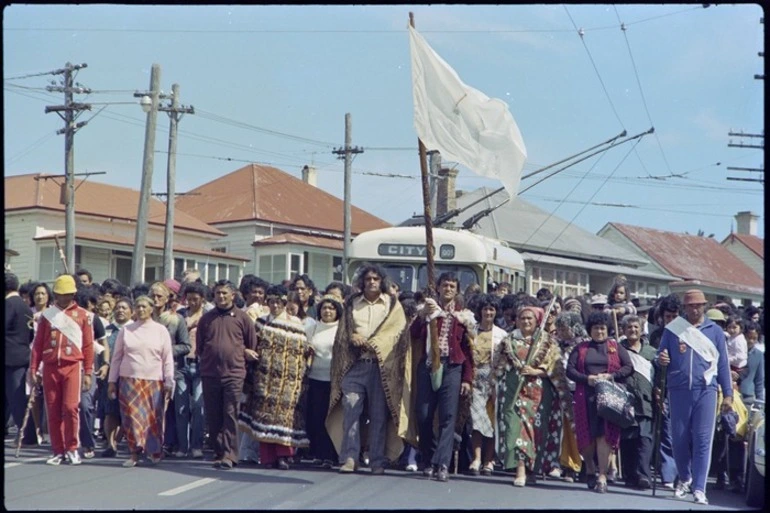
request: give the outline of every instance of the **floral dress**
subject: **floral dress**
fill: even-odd
[[[568,403],[569,394],[558,344],[544,333],[536,350],[529,361],[529,365],[546,371],[548,377],[521,376],[514,366],[514,362],[525,362],[530,351],[531,339],[522,337],[520,330],[516,330],[499,345],[495,352],[494,365],[497,383],[497,420],[499,432],[496,445],[498,454],[505,469],[514,469],[522,459],[529,471],[546,473],[559,466],[560,440],[562,429],[562,405]]]

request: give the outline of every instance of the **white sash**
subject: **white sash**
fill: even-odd
[[[80,350],[82,350],[82,331],[79,325],[62,310],[56,306],[52,306],[43,311],[42,314],[54,328],[58,329],[68,340]]]
[[[706,371],[704,375],[707,386],[717,371],[718,350],[713,342],[698,329],[682,317],[678,317],[666,325],[666,329],[670,331],[679,338],[679,341],[687,344],[705,360],[709,363],[709,367]]]
[[[629,355],[635,372],[639,373],[643,377],[652,385],[652,377],[653,367],[651,362],[643,357],[639,354],[631,350],[626,350]]]

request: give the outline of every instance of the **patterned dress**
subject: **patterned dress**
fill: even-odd
[[[302,321],[284,312],[272,320],[262,318],[257,320],[258,340],[256,351],[259,356],[253,370],[247,377],[246,389],[248,396],[239,413],[238,420],[241,431],[248,432],[256,441],[292,447],[309,447],[309,442],[305,427],[305,404],[307,384],[306,371],[310,348]]]
[[[505,469],[514,469],[522,460],[529,471],[548,473],[559,466],[560,438],[562,430],[562,416],[565,412],[571,423],[571,412],[561,407],[568,404],[569,394],[558,344],[544,333],[534,353],[530,358],[529,365],[546,371],[547,377],[521,376],[514,364],[525,362],[530,351],[531,338],[524,338],[519,330],[515,330],[498,346],[493,361],[497,382],[497,418],[499,433],[497,437],[497,451]]]
[[[491,361],[493,350],[507,334],[503,329],[494,326],[492,330],[479,332],[473,344],[473,357],[475,368],[472,396],[470,410],[472,429],[479,432],[483,437],[492,438],[494,434],[493,420],[494,416],[494,405],[489,403],[492,396],[492,387],[490,383]]]

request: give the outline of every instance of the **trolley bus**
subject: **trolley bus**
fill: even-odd
[[[437,228],[433,230],[435,279],[443,272],[450,271],[457,273],[461,292],[474,283],[479,284],[485,293],[489,282],[509,282],[513,292],[525,289],[525,266],[521,255],[501,241],[489,238],[463,230],[450,230]],[[427,282],[427,257],[425,227],[395,227],[373,230],[359,234],[350,245],[348,271],[351,282],[355,280],[356,271],[363,263],[368,262],[381,265],[393,281],[399,285],[401,291],[416,291],[425,289]]]

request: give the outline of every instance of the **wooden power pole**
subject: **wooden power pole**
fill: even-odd
[[[88,67],[86,63],[74,65],[68,62],[63,67],[50,73],[64,75],[62,86],[47,86],[46,90],[53,92],[64,92],[65,98],[64,105],[56,106],[45,106],[45,113],[55,112],[65,121],[65,127],[57,131],[57,134],[65,134],[65,180],[63,197],[65,205],[65,257],[75,273],[75,201],[74,197],[75,191],[74,166],[74,134],[80,128],[86,125],[87,121],[75,123],[78,116],[85,110],[91,110],[91,104],[77,103],[73,102],[73,93],[88,94],[92,90],[79,86],[75,88],[73,72]]]
[[[345,113],[345,143],[344,148],[333,150],[333,153],[337,154],[339,159],[344,159],[344,214],[343,229],[344,233],[343,250],[343,283],[348,284],[350,280],[348,275],[349,249],[351,238],[351,227],[352,223],[351,208],[351,175],[352,155],[362,153],[364,150],[358,147],[352,147],[352,123],[350,113]]]
[[[146,236],[154,160],[155,135],[160,92],[159,87],[161,70],[159,64],[153,64],[151,69],[150,88],[148,92],[133,94],[142,98],[142,106],[149,105],[149,109],[147,113],[142,174],[133,256],[131,276],[131,285],[137,285],[144,282],[144,271]],[[145,97],[150,99],[148,104]]]

